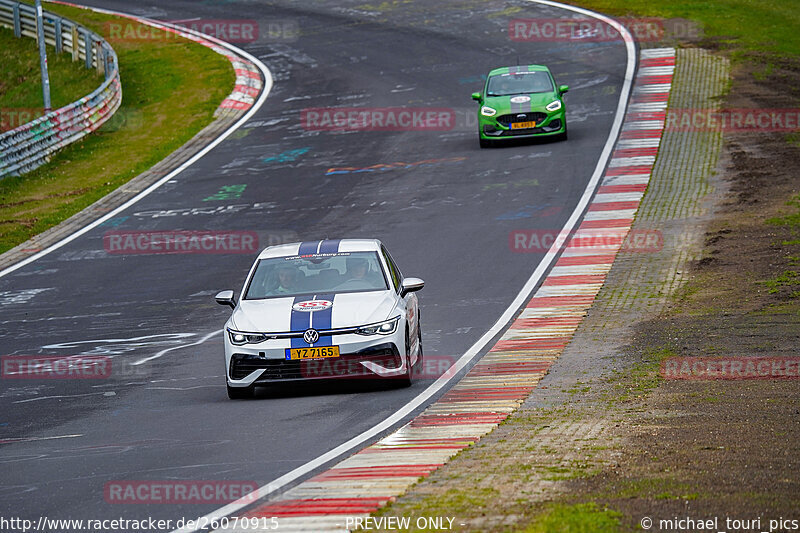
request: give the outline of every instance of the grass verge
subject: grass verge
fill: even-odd
[[[68,218],[122,185],[176,150],[212,121],[214,111],[233,87],[234,75],[232,67],[226,58],[199,44],[172,36],[168,39],[160,38],[111,42],[119,57],[123,94],[123,102],[115,117],[96,132],[57,154],[50,163],[26,175],[0,180],[0,253],[6,251]],[[47,5],[49,9],[80,23],[108,38],[108,29],[121,25],[137,31],[138,23],[129,20],[65,6]],[[143,29],[140,35],[161,35]],[[100,84],[91,82],[86,94]]]
[[[523,533],[615,533],[620,531],[620,514],[612,510],[601,508],[592,503],[569,505],[557,504],[549,505]]]
[[[704,36],[709,42],[716,42],[723,46],[733,49],[734,56],[751,53],[765,54],[778,58],[788,55],[800,56],[800,41],[796,38],[800,30],[800,11],[793,0],[778,0],[771,2],[759,2],[752,0],[717,0],[713,1],[673,0],[654,2],[647,0],[580,0],[575,4],[600,12],[615,16],[678,18],[696,21],[702,25]]]

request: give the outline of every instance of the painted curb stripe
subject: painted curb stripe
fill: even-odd
[[[630,209],[634,209],[638,208],[639,201],[622,201],[620,202],[603,202],[594,204],[590,206],[589,211],[606,211],[615,210]]]
[[[623,131],[620,138],[624,140],[631,139],[636,139],[659,138],[660,140],[661,134],[661,129],[646,129],[644,130],[629,130]]]
[[[639,184],[629,184],[611,185],[607,185],[601,186],[598,190],[598,194],[618,193],[635,192],[644,192],[647,188],[647,183],[641,183]]]
[[[614,157],[622,157],[651,156],[656,156],[658,148],[654,146],[652,147],[641,147],[625,148],[615,151]]]

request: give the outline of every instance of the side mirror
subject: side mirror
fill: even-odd
[[[476,93],[472,93],[471,98],[476,101],[480,102],[481,100],[481,93],[479,92],[474,92]]]
[[[233,310],[236,306],[236,303],[233,290],[225,290],[218,293],[215,297],[216,302],[221,305],[229,305]]]
[[[404,278],[401,283],[401,289],[400,296],[402,297],[411,292],[419,291],[423,288],[425,283],[422,279],[416,278]]]
[[[567,85],[563,85],[559,86],[559,93],[562,94],[563,94],[569,91],[569,86]]]

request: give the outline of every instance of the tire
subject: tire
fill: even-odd
[[[489,148],[493,146],[493,144],[492,140],[486,139],[479,137],[479,143],[481,148]]]
[[[399,377],[398,386],[403,388],[411,386],[412,382],[412,373],[413,371],[410,362],[410,341],[408,331],[406,328],[405,343],[405,354],[404,354],[406,366],[406,373]]]
[[[557,137],[559,141],[566,141],[568,138],[568,132],[566,123],[565,121],[565,125],[564,132]]]
[[[418,316],[418,322],[417,326],[418,334],[418,356],[417,360],[414,367],[422,371],[423,367],[423,350],[421,330],[421,324],[419,320],[419,313]]]
[[[253,385],[246,387],[232,387],[226,383],[227,393],[229,399],[234,400],[240,400],[253,398],[255,390],[255,388]]]

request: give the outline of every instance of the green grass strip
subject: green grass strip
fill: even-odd
[[[615,16],[679,18],[694,20],[702,24],[705,36],[727,42],[738,51],[763,53],[776,56],[789,55],[800,56],[800,11],[796,0],[776,0],[768,2],[757,0],[663,0],[655,2],[651,0],[577,0],[577,5]]]
[[[623,515],[615,511],[598,507],[595,503],[583,503],[574,505],[552,504],[543,512],[537,516],[533,523],[524,529],[524,533],[616,533],[622,530],[619,518]]]

